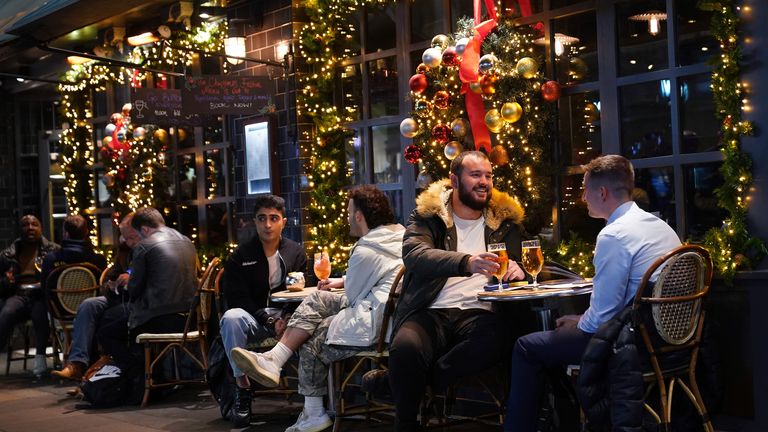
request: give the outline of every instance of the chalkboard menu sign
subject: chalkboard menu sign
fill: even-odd
[[[131,118],[133,123],[138,125],[145,124],[153,124],[175,126],[194,126],[203,125],[204,119],[200,115],[191,113],[184,111],[182,105],[182,94],[180,90],[166,89],[138,88],[132,91],[131,99],[132,105]]]
[[[267,77],[233,76],[203,76],[201,77],[188,77],[182,90],[182,102],[183,112],[203,114],[263,114],[274,112],[275,108],[272,98],[274,84]]]

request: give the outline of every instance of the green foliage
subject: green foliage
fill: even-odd
[[[583,277],[593,277],[595,272],[593,264],[594,250],[594,243],[587,242],[579,237],[577,233],[570,231],[569,240],[565,241],[554,247],[546,243],[542,243],[545,255],[545,259],[554,261],[569,268]]]

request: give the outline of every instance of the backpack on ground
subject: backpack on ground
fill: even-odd
[[[88,369],[80,385],[80,391],[85,401],[90,402],[93,407],[100,408],[112,407],[127,404],[134,404],[140,401],[141,393],[136,394],[136,382],[140,377],[140,373],[136,367],[125,368],[110,360]]]
[[[220,409],[220,413],[223,419],[229,419],[231,409],[234,403],[234,394],[236,389],[236,385],[232,370],[223,345],[222,338],[218,335],[211,344],[208,354],[208,368],[206,372],[207,383],[214,398],[218,404]]]

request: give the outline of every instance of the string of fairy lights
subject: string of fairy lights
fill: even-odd
[[[752,123],[743,119],[742,114],[749,109],[748,84],[741,81],[740,72],[741,50],[738,44],[739,36],[740,13],[750,13],[749,8],[742,8],[731,0],[706,1],[699,2],[699,8],[713,12],[711,27],[714,38],[719,42],[720,54],[716,59],[710,85],[713,95],[718,118],[721,122],[721,149],[724,159],[719,171],[723,177],[723,185],[715,191],[719,206],[727,211],[728,215],[721,227],[711,229],[706,233],[704,242],[711,255],[717,271],[730,283],[738,270],[747,269],[764,257],[768,252],[763,241],[748,234],[747,212],[752,192],[751,158],[740,149],[741,136],[752,134]]]
[[[122,114],[114,113],[109,122],[118,129],[115,135],[106,134],[98,143],[94,141],[93,118],[93,99],[96,94],[105,92],[108,85],[129,85],[134,88],[142,87],[149,76],[148,71],[89,62],[72,66],[63,76],[64,83],[57,88],[62,96],[62,113],[71,125],[62,134],[62,168],[68,183],[64,187],[69,212],[73,214],[92,214],[96,211],[95,188],[97,179],[94,169],[98,152],[105,172],[101,179],[108,189],[115,212],[113,216],[116,222],[122,214],[140,207],[157,205],[159,196],[167,193],[168,180],[162,175],[166,167],[169,138],[168,132],[150,125],[137,125],[130,122],[130,105],[124,106]],[[189,51],[191,49],[214,53],[221,53],[227,32],[225,20],[203,23],[199,26],[174,32],[172,39],[135,47],[127,54],[127,60],[149,68],[174,70],[180,68],[185,72],[199,54]],[[92,242],[97,243],[97,228],[94,224],[91,234]],[[160,74],[155,74],[156,82],[163,82],[168,78]]]

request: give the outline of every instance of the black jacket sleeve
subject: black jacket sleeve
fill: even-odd
[[[223,293],[227,309],[240,308],[252,313],[260,307],[252,298],[250,292],[252,285],[257,281],[249,280],[248,273],[242,265],[243,259],[242,252],[239,248],[228,258],[225,264],[224,281],[224,288]]]

